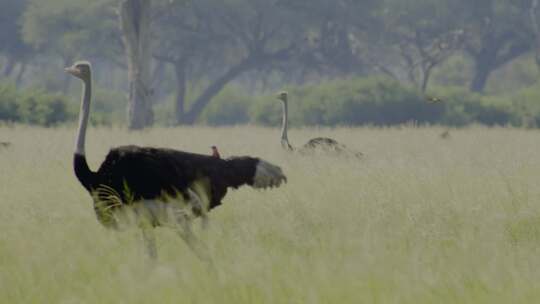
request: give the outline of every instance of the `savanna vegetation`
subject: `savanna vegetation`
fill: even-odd
[[[540,115],[540,0],[4,0],[0,0],[0,241],[0,303],[510,303],[540,303],[540,254],[540,164],[538,160]],[[205,230],[195,221],[195,233],[208,248],[214,267],[198,259],[172,230],[157,228],[159,258],[152,261],[143,248],[140,231],[134,226],[118,231],[106,230],[95,218],[91,198],[73,175],[74,125],[79,110],[80,84],[62,70],[80,58],[92,62],[93,96],[86,150],[91,168],[95,170],[111,147],[127,144],[170,148],[211,155],[210,146],[217,145],[222,157],[251,154],[281,166],[289,182],[275,191],[232,190],[210,215],[210,226]],[[283,151],[278,140],[281,111],[276,92],[289,91],[290,125],[289,139],[296,148],[315,136],[330,137],[365,155],[360,159]]]
[[[119,232],[106,229],[97,222],[88,193],[77,184],[70,167],[74,133],[70,128],[41,128],[16,126],[12,128],[0,128],[0,137],[10,136],[14,141],[10,148],[0,150],[0,182],[2,186],[0,222],[0,300],[7,303],[412,303],[537,303],[540,298],[538,290],[540,255],[540,189],[539,135],[533,130],[476,127],[451,131],[451,140],[442,140],[437,136],[443,129],[410,127],[392,128],[295,129],[289,133],[292,143],[303,143],[315,133],[333,138],[365,153],[363,161],[330,157],[291,155],[282,150],[278,142],[279,130],[254,127],[196,128],[157,128],[143,132],[130,133],[120,128],[91,128],[88,139],[88,156],[92,168],[99,164],[110,147],[117,144],[133,144],[170,147],[208,154],[210,143],[219,146],[223,157],[246,154],[257,155],[281,165],[290,181],[279,190],[259,192],[247,188],[229,193],[222,206],[211,212],[209,229],[202,231],[198,221],[194,223],[197,236],[208,245],[216,270],[211,272],[170,229],[157,229],[159,257],[154,263],[146,256],[139,229],[132,227]]]

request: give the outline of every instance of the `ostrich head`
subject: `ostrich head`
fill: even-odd
[[[91,66],[89,62],[85,61],[77,61],[70,67],[66,67],[65,70],[68,73],[84,81],[89,80],[90,80],[91,74]]]
[[[288,92],[286,91],[282,91],[277,94],[277,99],[282,101],[283,102],[287,102],[288,96]]]

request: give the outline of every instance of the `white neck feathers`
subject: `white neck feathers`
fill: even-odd
[[[83,80],[83,91],[81,99],[81,105],[79,117],[78,129],[76,141],[75,154],[81,155],[85,155],[85,140],[90,110],[91,96],[91,79]]]
[[[288,135],[287,136],[288,122],[288,104],[287,99],[283,99],[282,102],[283,111],[282,112],[282,124],[281,141],[282,145],[287,146],[289,146]]]

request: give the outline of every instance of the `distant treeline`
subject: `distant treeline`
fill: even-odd
[[[428,96],[416,89],[405,86],[394,80],[380,77],[330,81],[319,85],[294,87],[288,88],[290,95],[289,109],[292,126],[360,126],[364,125],[389,126],[414,122],[420,124],[436,124],[452,126],[465,126],[470,124],[499,125],[508,125],[520,127],[540,127],[540,90],[533,87],[521,90],[506,97],[483,96],[459,87],[435,88]],[[38,89],[19,91],[12,84],[0,84],[0,121],[48,126],[74,122],[78,109],[77,100],[72,100],[60,94],[50,94]],[[281,117],[281,106],[274,96],[250,96],[242,90],[230,85],[220,93],[212,104],[202,114],[198,122],[214,126],[232,125],[249,123],[270,126],[279,125]],[[92,123],[100,125],[123,124],[125,99],[121,94],[105,91],[98,91],[92,106]],[[174,125],[175,113],[169,102],[156,105],[157,123],[163,125]]]
[[[458,125],[474,122],[520,125],[535,125],[535,107],[527,102],[535,90],[520,92],[524,87],[536,85],[540,74],[540,7],[537,0],[237,0],[151,0],[0,0],[0,82],[13,81],[22,92],[2,106],[5,120],[30,122],[49,125],[71,119],[73,108],[57,109],[46,115],[44,111],[54,104],[59,108],[65,95],[79,95],[79,83],[64,73],[62,68],[79,59],[91,60],[95,86],[99,89],[91,118],[95,123],[120,124],[137,129],[157,124],[186,125],[202,122],[210,124],[255,123],[276,123],[277,105],[264,98],[252,98],[288,86],[291,92],[291,116],[293,124],[355,125],[366,124],[385,125],[412,121]],[[25,112],[37,98],[50,98],[42,106],[43,112]],[[441,95],[444,104],[426,105],[424,94]],[[505,98],[483,97],[465,91],[494,96],[504,93]],[[141,56],[131,50],[144,45]],[[400,83],[380,79],[375,77],[387,77]],[[133,106],[127,111],[128,101]]]

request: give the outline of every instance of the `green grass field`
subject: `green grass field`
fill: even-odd
[[[121,129],[90,128],[87,147],[90,164],[94,170],[112,145],[132,144],[168,147],[209,154],[211,145],[217,145],[222,155],[256,155],[280,165],[288,176],[288,184],[274,191],[255,191],[249,188],[229,192],[222,206],[210,213],[210,226],[204,231],[195,221],[196,232],[209,248],[218,272],[212,272],[194,256],[172,230],[157,229],[159,258],[154,264],[146,257],[139,230],[135,228],[120,232],[110,231],[100,226],[95,218],[90,197],[75,179],[71,166],[75,128],[43,129],[18,126],[0,128],[0,141],[12,141],[12,147],[0,151],[0,303],[540,303],[540,132],[532,130],[475,128],[451,131],[451,139],[439,139],[440,128],[340,129],[303,129],[290,131],[290,141],[298,146],[314,136],[330,136],[364,153],[366,157],[361,161],[320,156],[308,157],[286,154],[279,145],[278,130],[253,127],[158,129],[133,134]]]

